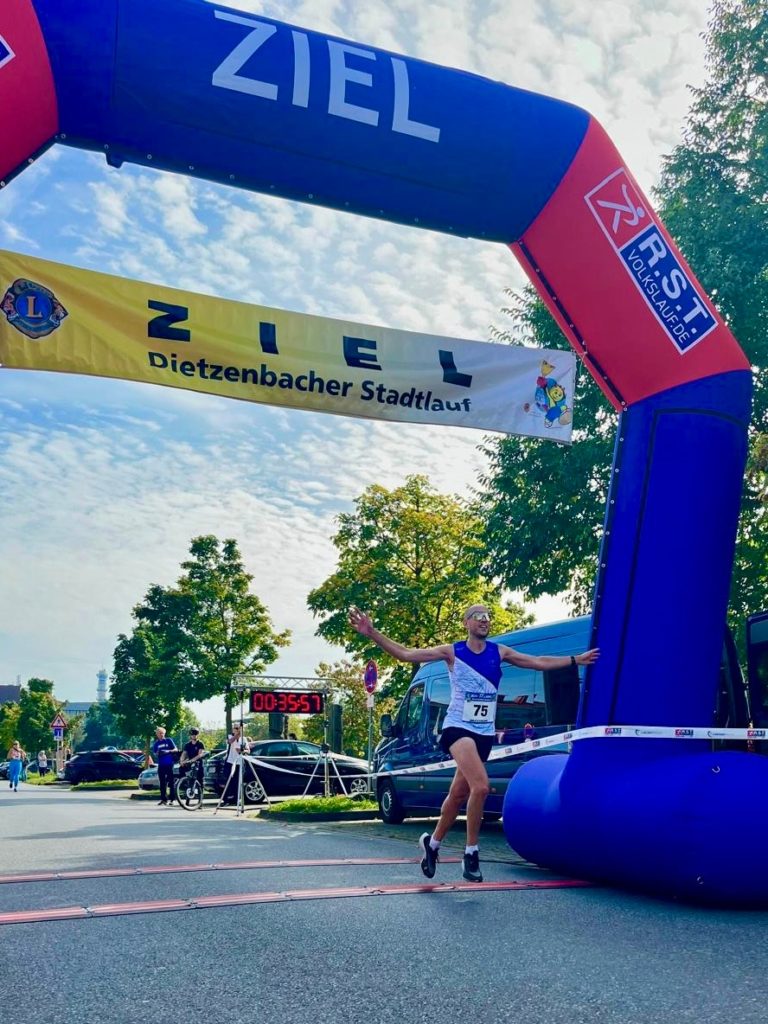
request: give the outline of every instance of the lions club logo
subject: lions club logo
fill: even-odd
[[[50,334],[60,326],[68,312],[51,291],[38,283],[25,279],[17,279],[5,293],[0,307],[11,325],[27,337],[34,339],[42,338]]]

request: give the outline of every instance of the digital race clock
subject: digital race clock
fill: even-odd
[[[324,709],[324,696],[322,692],[305,690],[251,689],[250,700],[250,711],[256,713],[308,714],[307,715],[323,713]]]

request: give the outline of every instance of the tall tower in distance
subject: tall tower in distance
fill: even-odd
[[[103,667],[97,674],[98,685],[97,686],[97,702],[105,702],[107,699],[107,680],[108,676],[106,671]]]

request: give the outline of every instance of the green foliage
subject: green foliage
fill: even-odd
[[[706,36],[708,77],[705,86],[694,91],[682,142],[665,161],[657,195],[664,220],[750,359],[754,369],[755,388],[749,462],[746,475],[731,594],[730,620],[733,627],[748,614],[768,605],[768,489],[766,485],[766,453],[768,449],[768,138],[768,11],[764,0],[714,0]],[[741,629],[736,630],[741,644]]]
[[[290,631],[275,633],[266,608],[257,596],[249,591],[254,577],[245,571],[236,541],[231,539],[220,542],[215,536],[196,537],[189,548],[192,558],[181,564],[185,572],[178,582],[178,594],[188,604],[184,625],[189,672],[185,697],[189,700],[202,701],[224,693],[228,710],[235,704],[236,697],[230,690],[234,676],[241,673],[261,673],[278,657],[279,649],[289,645]]]
[[[137,623],[130,636],[120,635],[114,656],[114,672],[109,704],[121,728],[127,735],[149,737],[160,723],[171,733],[192,723],[182,701],[202,701],[219,694],[226,694],[228,712],[235,700],[229,689],[236,673],[259,672],[278,657],[278,649],[289,643],[289,632],[275,633],[264,605],[249,590],[253,577],[245,571],[235,540],[219,541],[215,536],[201,536],[191,541],[190,559],[181,564],[184,570],[175,587],[152,586],[132,614]]]
[[[354,797],[335,796],[331,797],[319,797],[293,798],[266,807],[260,811],[260,816],[267,816],[271,813],[304,813],[311,814],[366,810],[377,811],[378,805],[374,800],[363,797]]]
[[[0,706],[0,759],[5,759],[5,755],[12,744],[18,737],[19,723],[21,712],[19,704],[14,702],[10,702]]]
[[[226,740],[227,732],[225,728],[217,728],[207,727],[201,729],[199,740],[204,744],[207,751],[213,751],[217,749],[223,749],[226,744]],[[248,728],[249,735],[253,735],[250,725]]]
[[[138,788],[138,782],[135,780],[118,779],[114,780],[102,780],[78,783],[71,786],[71,790],[114,789],[134,789]]]
[[[168,637],[164,630],[141,620],[140,605],[133,615],[140,620],[130,636],[120,634],[114,654],[114,670],[110,689],[109,708],[114,715],[119,729],[127,735],[146,739],[152,736],[156,726],[162,724],[171,732],[180,722],[182,706],[182,680],[169,650]],[[156,593],[162,588],[152,588]]]
[[[86,750],[97,750],[106,746],[114,746],[118,748],[124,748],[129,745],[129,738],[119,730],[116,718],[108,703],[100,703],[93,704],[84,717],[82,735],[80,741],[72,745],[73,749]]]
[[[28,774],[26,780],[25,779],[26,784],[34,786],[57,785],[59,784],[56,776],[55,763],[46,775],[32,774]]]
[[[50,680],[33,677],[22,687],[18,703],[3,705],[0,709],[0,752],[5,753],[14,740],[18,740],[30,759],[36,757],[39,750],[43,749],[50,750],[52,743],[51,722],[62,707],[62,702],[53,697],[54,683]]]
[[[363,685],[364,663],[345,660],[332,665],[321,663],[316,670],[317,677],[329,679],[330,685],[329,701],[342,704],[343,749],[346,753],[368,759],[368,728],[369,714],[366,704],[367,694]],[[373,747],[380,741],[379,722],[380,716],[385,713],[393,714],[398,702],[393,697],[377,694],[373,718]],[[302,735],[305,740],[316,743],[322,743],[324,738],[324,715],[314,715],[306,719]]]
[[[480,567],[485,549],[481,521],[460,498],[438,494],[425,476],[409,476],[402,486],[391,491],[379,485],[370,485],[356,501],[354,512],[340,515],[334,543],[339,553],[336,571],[307,597],[310,610],[322,619],[316,634],[365,661],[373,656],[389,671],[388,692],[402,694],[418,666],[403,665],[386,656],[371,641],[351,630],[346,619],[349,606],[356,605],[366,610],[383,633],[412,647],[427,647],[448,641],[462,632],[462,612],[471,603],[484,603],[492,610],[495,630],[511,629],[530,620],[521,607],[503,602],[493,573],[484,573]]]
[[[484,521],[487,550],[485,572],[500,577],[505,586],[533,600],[545,594],[564,594],[578,614],[589,609],[608,489],[616,422],[615,413],[588,373],[578,364],[573,443],[570,447],[514,436],[489,440],[483,449],[490,462],[490,471],[482,480],[476,509]],[[509,305],[501,311],[514,319],[512,327],[493,331],[499,340],[564,350],[568,345],[552,317],[530,287],[522,295],[507,290]]]

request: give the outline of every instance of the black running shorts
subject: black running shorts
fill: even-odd
[[[450,746],[462,737],[468,737],[474,741],[479,755],[482,762],[486,762],[494,744],[495,736],[493,735],[488,736],[475,733],[470,730],[457,727],[449,727],[443,731],[440,737],[439,742],[440,749],[450,756]]]

